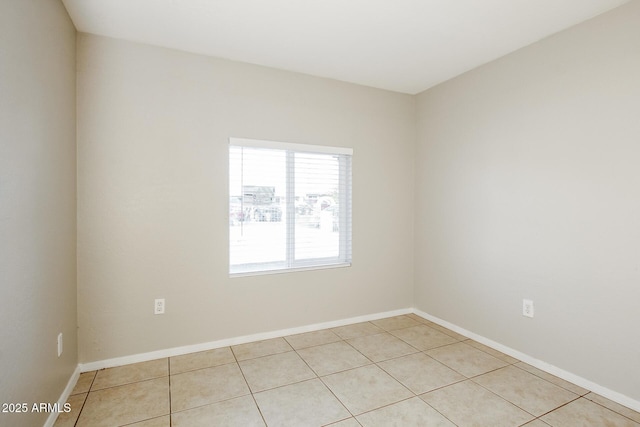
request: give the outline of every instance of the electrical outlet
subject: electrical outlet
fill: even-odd
[[[61,333],[59,333],[57,339],[57,354],[59,358],[62,355],[63,351],[63,334]]]
[[[533,318],[534,316],[534,305],[532,300],[524,299],[523,298],[522,313],[523,316]]]
[[[164,314],[165,312],[165,299],[155,299],[154,308],[154,314]]]

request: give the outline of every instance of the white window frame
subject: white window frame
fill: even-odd
[[[274,274],[295,271],[345,267],[351,266],[352,250],[352,166],[351,159],[354,149],[348,148],[293,143],[230,137],[228,153],[232,147],[255,148],[266,149],[287,150],[287,163],[286,196],[285,207],[287,211],[285,217],[287,222],[286,227],[287,241],[293,244],[287,244],[286,257],[285,261],[258,263],[232,266],[229,258],[229,277],[237,277],[267,274]],[[295,178],[291,172],[295,169],[292,165],[295,153],[331,154],[339,156],[341,164],[339,168],[339,199],[338,203],[340,207],[338,219],[339,223],[339,255],[334,257],[295,259]],[[229,235],[229,250],[231,250],[231,240]],[[226,200],[229,201],[231,197],[230,191]]]

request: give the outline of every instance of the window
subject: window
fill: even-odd
[[[351,265],[351,149],[231,138],[229,149],[229,240],[230,274],[234,275],[276,272],[298,269]]]

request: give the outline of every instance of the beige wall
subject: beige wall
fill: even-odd
[[[76,198],[75,89],[75,29],[60,1],[37,0],[2,0],[0,6],[0,318],[0,403],[57,402],[77,364],[76,322]],[[42,425],[48,414],[0,414],[0,425],[23,426]],[[57,358],[57,336],[61,331],[64,337],[64,353]]]
[[[90,35],[78,35],[78,257],[80,361],[87,362],[411,307],[413,299],[413,171],[412,167],[415,136],[415,99],[408,96],[297,74]],[[353,148],[353,266],[349,268],[228,279],[228,140],[231,136]],[[153,315],[153,299],[166,298],[166,315]]]
[[[638,338],[640,285],[640,2],[636,1],[470,72],[418,95],[418,139],[416,169],[416,308],[640,401],[640,342]],[[521,317],[522,298],[534,300],[535,319]]]

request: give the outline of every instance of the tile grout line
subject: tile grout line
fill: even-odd
[[[351,416],[350,418],[345,418],[345,420],[352,418],[361,426],[360,422],[356,419],[356,415],[346,407],[345,403],[339,398],[323,379],[323,377],[328,377],[328,376],[357,369],[366,366],[377,365],[377,364],[361,352],[345,339],[334,332],[334,333],[340,340],[327,343],[310,346],[298,349],[293,349],[296,353],[303,361],[316,375],[316,377],[331,394]],[[360,366],[346,369],[340,371],[332,372],[321,377],[307,362],[298,352],[298,350],[303,350],[308,348],[319,347],[319,346],[332,344],[338,342],[342,342],[346,344],[371,363]],[[364,335],[362,336],[369,336],[389,332],[381,329],[379,333]],[[337,422],[343,421],[342,419]]]
[[[623,417],[640,426],[640,422],[637,421],[617,411],[595,401],[586,398],[587,393],[584,395],[579,396],[579,398],[582,398],[589,402],[597,405],[607,410],[617,414]],[[574,401],[577,400],[576,398]]]
[[[169,423],[171,426],[172,420],[172,401],[171,396],[172,398],[171,389],[171,382],[172,384],[171,377],[171,364],[170,357],[167,357],[167,367],[168,375],[169,391],[168,389],[169,395]]]
[[[471,380],[470,381],[495,395],[499,398],[518,408],[534,417],[534,420],[557,410],[558,409],[567,405],[581,398],[582,397],[573,392],[576,397],[538,416],[530,412],[524,408],[513,402],[498,394],[494,391],[479,383],[473,380],[473,378],[477,378],[483,375],[493,372],[497,371],[499,369],[503,369],[506,367],[502,367],[488,372],[484,374],[480,374],[468,379]],[[530,420],[526,423],[533,421],[533,420]],[[553,385],[555,384],[548,382]]]
[[[470,381],[487,391],[491,393],[500,399],[521,410],[534,417],[532,420],[527,421],[527,423],[532,421],[537,418],[538,418],[538,416],[530,412],[516,404],[517,403],[512,402],[501,396],[492,390],[489,389],[483,385],[472,380],[474,379],[470,378],[467,380]],[[474,377],[472,378],[475,378],[485,374],[481,374]],[[554,408],[552,411],[556,409],[558,408]],[[565,406],[563,405],[565,404],[561,405],[559,406]],[[492,372],[494,371],[489,371]]]
[[[316,376],[316,377],[321,383],[329,392],[351,416],[355,421],[355,416],[346,406],[335,394],[331,388],[324,382],[322,378],[307,362],[300,354],[298,354],[297,350],[293,350],[297,352],[296,353]],[[343,420],[339,420],[331,423],[327,425],[329,425],[349,419],[348,417]],[[340,339],[340,341],[334,341],[337,342],[344,342],[344,340],[336,334]],[[326,344],[332,344],[331,342]],[[326,345],[325,343],[320,345]],[[311,348],[310,346],[305,348]],[[356,419],[356,422],[360,423]],[[299,349],[302,350],[304,349]]]
[[[362,413],[360,415],[393,405],[397,403],[418,397],[419,396],[403,384],[396,378],[381,367],[378,363],[403,357],[408,355],[399,356],[395,358],[388,359],[378,362],[373,361],[361,352],[345,339],[339,336],[340,340],[332,342],[296,349],[294,351],[298,352],[298,350],[332,344],[338,342],[343,342],[348,345],[371,363],[338,371],[322,376],[318,375],[316,371],[311,368],[304,358],[299,353],[298,355],[316,375],[317,377],[322,383],[336,399],[359,424],[355,414],[348,409],[345,404],[324,381],[322,377],[327,377],[336,374],[350,371],[364,367],[374,365],[389,376],[413,395],[410,397],[378,407]],[[391,332],[383,329],[382,332],[373,334],[361,335],[364,336],[371,336],[386,333],[392,336]],[[421,351],[416,349],[416,353],[410,353],[409,355],[418,353]],[[406,344],[415,349],[411,344],[407,343]],[[395,337],[403,341],[400,337]]]
[[[407,355],[397,357],[374,363],[380,369],[396,381],[411,393],[413,394],[413,396],[405,399],[376,408],[364,413],[375,411],[385,407],[391,406],[401,402],[409,400],[415,398],[419,399],[430,407],[454,425],[456,424],[442,413],[421,398],[420,396],[428,393],[435,390],[431,390],[427,392],[419,394],[412,390],[401,381],[392,374],[379,365],[381,363],[392,360],[396,360],[400,358],[414,355],[419,353],[423,354],[438,363],[448,368],[454,370],[447,366],[423,352],[424,351],[419,350],[418,353],[414,353]],[[461,380],[447,385],[451,385],[460,382],[465,381],[467,378]],[[443,388],[447,386],[442,386],[438,388]]]
[[[528,371],[528,370],[516,365],[519,363],[526,363],[521,361],[520,361],[510,365],[514,367],[532,375],[551,384],[561,388],[578,396],[579,397],[583,397],[590,392],[587,389],[587,392],[583,394],[577,393],[576,392],[565,387],[555,383],[535,373]],[[567,383],[574,385],[575,387],[575,384],[569,382]],[[561,379],[563,381],[567,381],[562,379]]]
[[[229,346],[229,347],[234,358],[235,364],[237,365],[240,372],[246,385],[253,402],[264,424],[264,425],[268,427],[266,420],[262,411],[255,397],[254,393],[249,385],[244,372],[241,367],[239,362],[237,356],[233,350],[233,346]],[[246,360],[252,360],[251,358]],[[279,352],[275,354],[280,354]]]
[[[536,416],[536,419],[542,418],[542,417],[547,415],[555,411],[572,403],[582,398],[582,396],[577,396],[577,397],[555,408],[544,413],[539,416]],[[541,420],[539,420],[543,422],[545,421]]]
[[[86,395],[84,399],[77,417],[74,423],[74,427],[78,424],[80,417],[91,392],[91,389],[95,380],[98,371],[97,370],[94,374],[93,378],[90,385]]]

